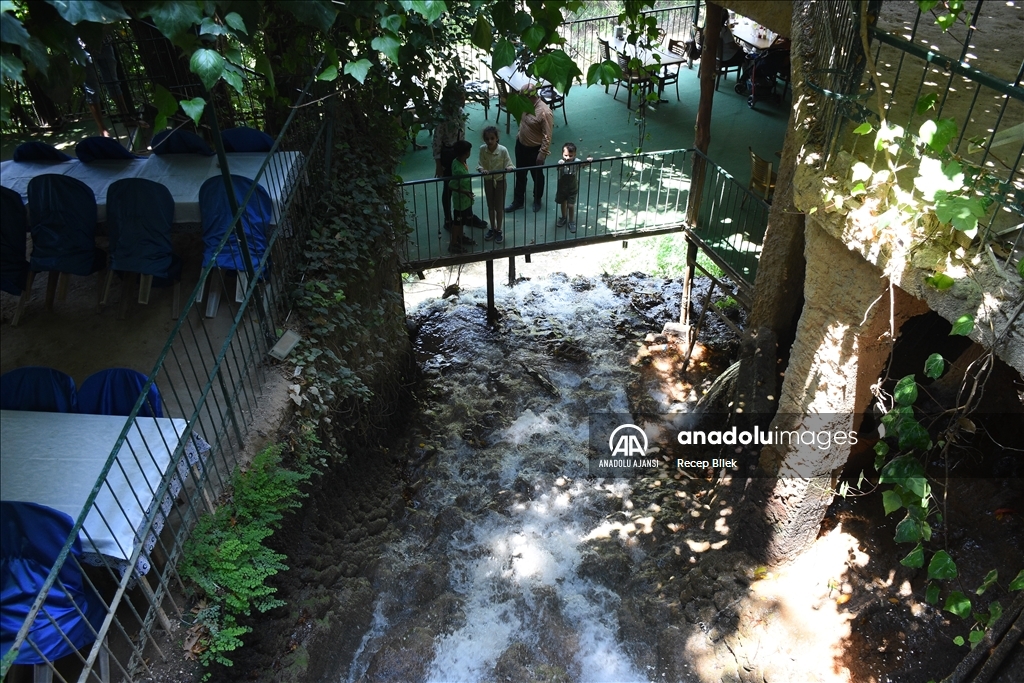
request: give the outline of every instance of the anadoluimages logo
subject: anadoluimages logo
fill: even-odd
[[[633,424],[622,424],[612,431],[609,437],[608,445],[611,457],[634,458],[645,458],[648,446],[648,439],[646,433],[639,427]]]

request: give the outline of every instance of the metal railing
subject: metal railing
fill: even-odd
[[[815,128],[810,139],[823,149],[827,170],[841,170],[841,151],[872,159],[877,153],[868,147],[875,138],[853,134],[854,127],[865,121],[878,125],[880,102],[888,122],[914,134],[926,119],[952,119],[957,125],[957,134],[946,147],[951,157],[983,170],[991,181],[986,187],[977,187],[977,195],[989,198],[993,204],[980,222],[977,244],[990,244],[1006,266],[1024,257],[1024,183],[1021,164],[1024,159],[1024,86],[1024,61],[1006,62],[1007,53],[997,44],[984,51],[971,43],[986,38],[984,22],[1001,20],[982,14],[980,1],[964,26],[955,25],[953,35],[940,33],[928,16],[919,11],[907,22],[886,14],[893,6],[872,1],[868,8],[872,58],[881,77],[878,85],[869,75],[860,39],[860,2],[821,2],[810,5],[815,32],[812,39],[813,64],[807,84],[819,94]],[[925,112],[918,111],[916,105],[925,96],[934,96],[934,105]],[[894,163],[899,166],[911,161],[903,147],[896,149]],[[944,54],[942,50],[955,50],[955,54]]]
[[[307,91],[308,105],[297,103],[255,180],[261,187],[278,189],[271,214],[260,217],[269,225],[264,253],[253,253],[255,264],[246,276],[215,268],[216,258],[233,238],[246,242],[239,220],[256,191],[254,183],[234,216],[234,226],[207,257],[199,279],[159,357],[132,415],[128,417],[86,504],[3,663],[0,678],[6,676],[18,652],[33,649],[57,680],[99,680],[108,660],[113,680],[132,681],[147,673],[149,659],[165,657],[152,637],[155,623],[170,632],[192,616],[175,598],[186,588],[176,566],[199,514],[210,512],[231,479],[259,411],[262,389],[268,379],[268,351],[285,325],[289,309],[289,292],[314,218],[313,209],[329,178],[330,121],[326,103]],[[43,604],[61,594],[77,614],[88,615],[99,609],[103,622],[86,621],[88,650],[76,651],[57,662],[50,661],[28,634],[37,619],[52,625],[66,639],[58,614]],[[159,386],[166,418],[138,416],[150,385]],[[85,598],[68,590],[60,578],[62,570],[83,577]],[[214,294],[222,290],[231,316],[210,316]],[[227,177],[229,160],[221,155],[220,164]]]

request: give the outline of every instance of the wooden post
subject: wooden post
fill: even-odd
[[[509,260],[509,278],[508,282],[510,287],[515,285],[516,278],[515,257],[510,255]]]
[[[488,324],[493,324],[497,322],[497,317],[494,300],[494,273],[493,260],[489,259],[486,262],[487,296],[487,320]]]

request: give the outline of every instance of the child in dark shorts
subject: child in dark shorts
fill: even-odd
[[[562,152],[562,157],[559,161],[558,178],[555,201],[561,208],[561,215],[556,221],[556,227],[567,226],[570,233],[576,233],[575,208],[579,185],[580,159],[576,157],[577,149],[575,143],[568,142],[563,145]],[[592,157],[588,157],[587,162],[592,161]]]

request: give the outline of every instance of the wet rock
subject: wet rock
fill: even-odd
[[[407,604],[427,604],[434,600],[448,588],[449,582],[446,574],[443,568],[437,565],[430,565],[421,563],[409,568],[401,577],[398,585],[402,587],[403,601]]]
[[[370,663],[365,676],[366,680],[386,682],[405,683],[409,681],[425,679],[429,664],[433,658],[434,642],[434,632],[428,628],[416,626],[400,635],[387,639]]]
[[[443,539],[447,539],[456,531],[462,528],[466,524],[466,519],[463,514],[458,508],[450,507],[445,509],[435,517],[433,527],[434,535]]]

